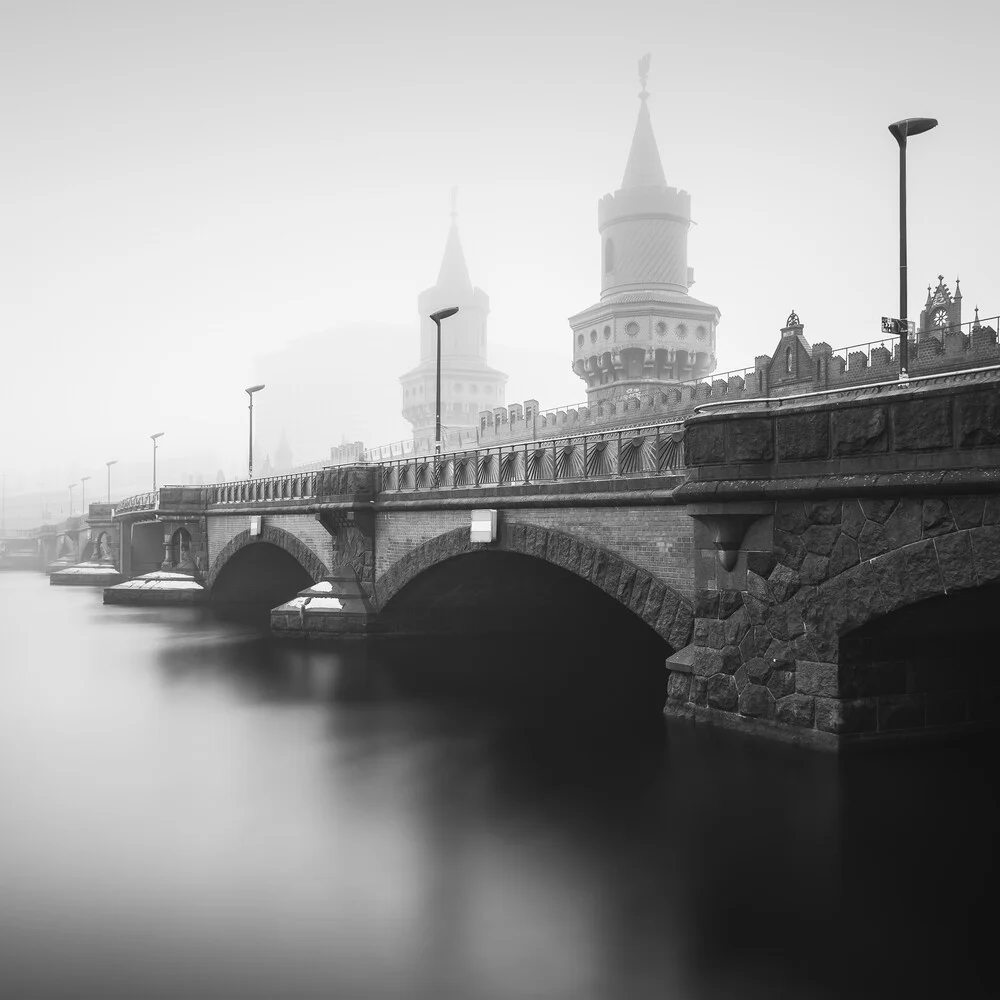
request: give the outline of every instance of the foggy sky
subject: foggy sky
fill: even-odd
[[[741,366],[772,350],[789,310],[800,313],[808,339],[842,346],[880,337],[879,316],[897,312],[897,149],[885,125],[904,116],[934,116],[941,126],[908,145],[910,316],[917,317],[930,280],[962,278],[966,317],[1000,313],[1000,212],[995,195],[1000,89],[989,47],[1000,25],[995,5],[968,3],[745,4],[423,3],[50,2],[5,3],[0,42],[0,108],[6,141],[2,160],[0,465],[9,492],[102,475],[108,458],[141,470],[149,460],[149,434],[162,430],[161,483],[239,465],[246,439],[246,386],[259,377],[260,359],[326,330],[369,331],[372,342],[346,359],[384,404],[361,436],[369,445],[405,435],[397,381],[418,351],[416,295],[435,280],[447,230],[450,187],[459,185],[459,224],[472,279],[491,295],[490,361],[509,373],[508,401],[536,397],[544,407],[582,400],[585,384],[572,374],[570,316],[600,298],[597,199],[619,187],[639,104],[636,60],[650,51],[650,110],[668,182],[693,196],[689,256],[697,281],[691,293],[720,307],[719,370]],[[274,444],[285,426],[298,462],[316,459],[295,442],[296,412],[267,412],[266,391],[259,396],[260,431]],[[331,397],[328,446],[354,435]],[[412,330],[409,353],[379,327]]]

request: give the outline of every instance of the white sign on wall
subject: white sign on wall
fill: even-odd
[[[260,537],[262,530],[262,522],[263,518],[259,515],[250,516],[250,524],[249,531],[251,537]]]
[[[471,529],[470,542],[475,543],[487,543],[496,541],[497,535],[497,510],[472,510],[471,515]]]

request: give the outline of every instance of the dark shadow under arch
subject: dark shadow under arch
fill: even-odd
[[[684,596],[635,564],[587,540],[556,530],[528,524],[512,524],[503,526],[498,544],[490,547],[471,543],[469,527],[454,529],[424,543],[403,557],[378,578],[375,584],[375,595],[378,608],[384,609],[402,589],[417,577],[439,563],[472,552],[488,553],[497,551],[519,554],[539,559],[571,573],[597,588],[633,613],[652,629],[676,652],[691,641],[694,617],[692,605]]]
[[[261,543],[268,543],[282,550],[294,559],[311,578],[312,582],[317,582],[330,574],[329,568],[308,546],[294,535],[280,528],[264,524],[260,536],[251,536],[249,529],[241,532],[230,540],[222,549],[213,561],[205,582],[206,589],[212,590],[221,572],[236,553],[249,546]]]

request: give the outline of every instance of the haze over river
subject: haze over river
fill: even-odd
[[[0,998],[138,998],[606,998],[996,996],[996,876],[993,871],[998,782],[991,743],[840,760],[686,723],[664,723],[656,711],[609,725],[608,696],[628,670],[606,649],[568,648],[563,637],[484,642],[454,638],[419,647],[353,646],[339,652],[281,647],[248,625],[216,620],[206,611],[103,607],[99,590],[50,586],[42,573],[0,573]],[[590,678],[568,699],[560,686],[575,675]],[[434,649],[441,662],[435,671],[418,670]]]

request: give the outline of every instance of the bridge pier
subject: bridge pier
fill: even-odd
[[[383,632],[382,625],[377,611],[363,589],[355,571],[349,567],[340,567],[322,580],[300,591],[296,597],[271,610],[270,623],[273,637],[281,639],[303,639],[318,640],[363,639]]]

